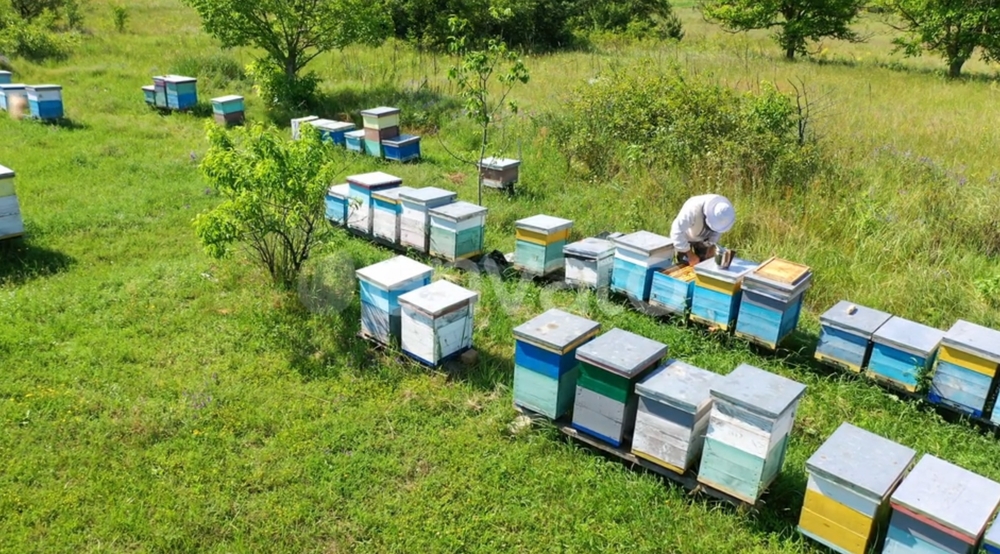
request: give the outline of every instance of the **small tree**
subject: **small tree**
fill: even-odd
[[[807,42],[830,38],[857,42],[865,40],[849,27],[869,0],[705,0],[700,7],[707,20],[720,24],[726,31],[737,32],[777,28],[774,39],[783,50],[787,59],[793,59],[796,54],[807,54]]]
[[[478,202],[482,204],[483,179],[479,167],[489,147],[491,126],[506,108],[515,114],[518,108],[516,102],[507,99],[516,83],[526,84],[529,79],[529,73],[521,58],[507,47],[506,42],[492,37],[484,42],[474,43],[466,31],[468,24],[466,20],[453,16],[448,21],[453,34],[450,40],[450,51],[458,57],[458,63],[449,70],[448,78],[458,86],[460,96],[463,100],[466,114],[480,128],[479,161],[472,162],[452,153],[453,158],[476,166],[478,178]],[[491,10],[491,15],[496,18],[509,17],[510,13]],[[491,87],[496,87],[498,96],[491,94]]]
[[[209,254],[217,258],[225,257],[236,247],[242,247],[265,268],[276,285],[285,288],[293,286],[300,271],[324,226],[324,194],[336,171],[329,157],[329,150],[314,127],[304,126],[300,140],[288,141],[260,123],[229,131],[208,123],[209,149],[200,166],[210,185],[224,198],[221,204],[194,219],[196,233]]]

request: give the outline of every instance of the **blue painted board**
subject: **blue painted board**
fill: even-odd
[[[700,318],[724,327],[729,328],[737,320],[742,291],[737,291],[734,295],[729,295],[695,284],[692,300],[691,314]]]
[[[678,314],[682,314],[690,309],[695,285],[693,280],[687,282],[675,278],[660,271],[655,271],[652,277],[649,302],[653,304]]]
[[[574,402],[577,378],[579,371],[578,366],[554,379],[548,376],[515,364],[514,381],[514,404],[547,416],[551,419],[558,419],[571,410]]]
[[[943,360],[938,360],[928,398],[932,402],[946,405],[976,417],[982,417],[986,406],[992,383],[992,378],[981,373],[967,369]]]
[[[403,134],[391,139],[382,139],[382,145],[385,158],[391,160],[401,162],[405,162],[421,158],[420,138],[419,136]]]
[[[873,345],[871,357],[868,366],[868,371],[877,377],[891,382],[912,391],[917,390],[919,377],[928,370],[930,365],[929,359],[919,357],[890,346],[877,343]]]
[[[649,301],[653,277],[656,270],[652,268],[646,268],[616,256],[613,263],[611,290],[645,301]]]
[[[514,264],[518,267],[540,275],[563,269],[564,265],[563,249],[566,240],[557,241],[547,245],[541,245],[517,239],[515,246]]]
[[[347,150],[360,153],[364,151],[363,140],[364,142],[364,130],[352,131],[345,133],[344,137]]]
[[[972,554],[976,551],[973,546],[913,518],[908,515],[898,511],[893,511],[882,554]]]
[[[796,328],[799,318],[803,299],[802,295],[788,303],[780,302],[750,290],[743,290],[737,320],[736,332],[747,335],[773,347],[781,343]]]
[[[853,370],[859,371],[868,365],[872,347],[872,343],[868,337],[852,333],[830,326],[822,326],[816,349],[816,354],[845,364]]]
[[[64,114],[62,101],[45,101],[29,100],[29,108],[31,117],[38,119],[57,119],[63,117]]]
[[[576,358],[576,348],[564,354],[559,354],[522,341],[518,340],[515,343],[515,363],[525,368],[539,373],[556,380],[560,375],[571,371],[580,364]]]

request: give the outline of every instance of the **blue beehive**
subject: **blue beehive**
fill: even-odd
[[[720,268],[713,258],[704,261],[695,266],[695,286],[692,298],[692,305],[690,317],[693,321],[725,330],[729,330],[737,319],[742,292],[743,277],[757,267],[756,263],[738,258],[732,259],[730,266],[725,269]]]
[[[693,268],[684,264],[680,264],[655,272],[653,276],[650,293],[650,304],[664,309],[678,315],[686,315],[691,306],[694,290],[695,274]]]
[[[646,231],[639,231],[634,233],[614,238],[613,241],[616,247],[612,276],[611,290],[645,302],[649,300],[653,274],[658,270],[670,265],[675,254],[673,242],[668,238]]]
[[[12,100],[16,98],[22,98],[26,100],[26,85],[22,84],[0,84],[0,108],[6,111],[9,110]]]
[[[244,97],[239,95],[227,95],[219,97],[212,98],[211,102],[214,120],[221,125],[225,126],[242,124],[245,119],[245,110]]]
[[[349,211],[350,185],[345,183],[332,186],[327,190],[325,201],[326,210],[325,214],[327,219],[336,225],[342,227],[347,225]]]
[[[935,367],[929,398],[933,402],[950,406],[975,417],[995,417],[994,421],[1000,418],[1000,414],[992,414],[996,396],[994,382],[1000,360],[1000,332],[961,320],[953,325],[942,339]]]
[[[515,343],[514,401],[516,405],[544,415],[552,419],[558,419],[572,409],[579,370],[579,362],[576,357],[577,348],[593,339],[600,330],[600,323],[557,309],[551,309],[514,329]]]
[[[155,104],[155,87],[151,85],[147,85],[142,87],[145,102],[151,106]]]
[[[364,130],[355,130],[353,131],[349,131],[344,134],[345,144],[347,150],[359,153],[365,152],[363,144],[364,140]]]
[[[808,267],[777,258],[771,258],[746,275],[743,280],[739,312],[737,319],[736,335],[773,350],[794,330],[798,323],[805,293],[810,286],[812,274]]]
[[[1000,519],[993,521],[993,523],[986,532],[983,539],[983,551],[987,554],[1000,554]]]
[[[46,85],[32,85],[26,87],[26,94],[28,101],[31,117],[36,119],[47,120],[58,119],[63,117],[64,113],[62,95],[62,86],[48,84]]]
[[[197,78],[174,75],[170,75],[163,78],[165,84],[167,107],[174,110],[186,110],[196,106],[198,101],[197,94]]]
[[[346,146],[346,133],[357,129],[353,123],[324,119],[317,119],[308,123],[318,129],[321,140],[333,142],[335,145]]]
[[[402,179],[382,172],[373,172],[364,174],[347,177],[352,210],[348,213],[348,228],[354,232],[363,236],[371,236],[373,225],[373,215],[374,205],[372,199],[372,192],[402,185]]]
[[[866,375],[894,387],[913,392],[917,390],[921,376],[929,370],[944,334],[941,330],[894,316],[879,328],[873,335],[873,348]]]
[[[403,256],[398,256],[356,271],[360,286],[361,304],[361,332],[365,336],[387,345],[399,340],[401,335],[401,312],[399,296],[430,284],[433,268]]]
[[[12,81],[12,73],[4,70],[0,70],[0,84],[10,84]]]
[[[421,158],[420,140],[420,136],[405,134],[401,134],[396,137],[383,139],[381,142],[385,159],[401,162],[406,162]]]
[[[848,301],[841,301],[820,316],[821,330],[814,357],[819,361],[832,366],[846,369],[858,373],[867,367],[872,349],[872,338],[875,332],[892,317],[890,314],[854,304]]]

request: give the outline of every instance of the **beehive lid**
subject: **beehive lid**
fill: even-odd
[[[577,359],[629,378],[661,359],[666,354],[668,347],[664,344],[618,328],[614,328],[577,349]]]
[[[893,316],[873,334],[873,341],[894,347],[926,358],[937,349],[946,332],[896,316]]]
[[[168,82],[175,83],[181,83],[196,82],[197,80],[196,78],[192,77],[176,75],[169,75],[164,77],[163,76],[163,80]]]
[[[892,495],[892,501],[941,525],[970,537],[979,537],[1000,502],[1000,484],[927,453],[921,459]]]
[[[226,103],[240,101],[244,100],[244,97],[239,95],[226,95],[219,97],[214,98],[210,101],[217,103]]]
[[[724,378],[720,380],[711,389],[712,398],[720,399],[773,419],[779,416],[800,399],[806,389],[805,385],[747,364],[742,364]]]
[[[754,262],[739,258],[733,258],[729,267],[725,269],[720,269],[714,258],[710,258],[701,262],[695,266],[695,270],[696,274],[704,275],[718,279],[726,282],[735,283],[744,278],[747,274],[755,269],[759,265]]]
[[[364,110],[360,112],[362,116],[367,116],[382,117],[396,114],[400,113],[400,109],[392,107],[376,107],[368,110]]]
[[[611,241],[595,238],[587,238],[564,246],[563,250],[564,254],[574,255],[584,257],[599,258],[613,255],[615,246]]]
[[[384,290],[393,290],[411,281],[430,276],[433,272],[433,268],[404,256],[397,256],[381,262],[355,271],[358,278],[370,282]]]
[[[489,169],[500,170],[519,166],[521,162],[519,160],[504,158],[489,157],[481,159],[480,167]]]
[[[657,369],[641,382],[636,384],[636,392],[641,395],[675,407],[685,412],[692,413],[696,412],[706,401],[710,400],[710,389],[722,376],[713,372],[693,366],[685,362],[677,360],[670,360],[663,366]]]
[[[445,280],[439,280],[428,285],[404,294],[399,297],[399,302],[410,306],[432,316],[436,316],[467,303],[473,303],[478,300],[478,292],[469,290]]]
[[[11,169],[0,164],[0,179],[6,179],[15,177],[15,172]]]
[[[431,214],[450,220],[459,221],[485,214],[487,212],[487,208],[463,201],[458,201],[430,209]]]
[[[46,84],[40,85],[32,85],[25,88],[38,91],[51,90],[62,90],[62,85]]]
[[[614,238],[613,241],[616,246],[620,246],[641,252],[646,255],[651,255],[671,249],[674,243],[669,238],[643,230],[626,235]]]
[[[302,123],[312,121],[319,119],[317,116],[311,115],[310,116],[306,116],[298,118],[294,118],[290,121],[295,122]]]
[[[365,130],[357,130],[353,131],[349,131],[345,133],[345,137],[358,138],[363,138],[365,134]]]
[[[409,144],[420,140],[419,136],[407,134],[402,134],[396,137],[387,139],[383,139],[382,142],[384,145],[397,146],[401,146]]]
[[[324,120],[316,120],[310,123],[314,126],[320,129],[328,131],[338,131],[351,130],[355,129],[355,124],[336,120],[322,119]]]
[[[557,309],[553,308],[518,326],[513,332],[516,339],[527,342],[548,350],[562,353],[570,346],[582,338],[597,332],[600,327],[600,323]]]
[[[401,195],[401,199],[421,204],[428,204],[442,202],[448,202],[452,201],[457,197],[457,193],[436,187],[425,187],[408,191]]]
[[[372,196],[379,199],[394,202],[398,202],[400,194],[408,190],[413,190],[408,187],[403,187],[401,186],[377,191],[372,193]]]
[[[875,332],[892,317],[891,314],[855,304],[846,300],[842,300],[819,317],[821,324],[842,330],[847,332],[859,334],[870,339]]]
[[[973,354],[981,358],[1000,364],[1000,331],[998,331],[963,320],[958,320],[942,338],[942,344]]]
[[[349,184],[343,183],[345,184],[339,184],[329,187],[327,194],[333,196],[343,198],[347,198],[349,194]]]
[[[153,85],[147,85],[140,88],[145,91],[155,91],[155,86]]]
[[[372,172],[370,173],[348,176],[347,181],[351,184],[365,188],[397,186],[403,182],[401,178],[381,172]]]
[[[9,71],[4,70],[0,70],[0,75],[9,76],[13,74]]]
[[[26,85],[21,83],[10,83],[8,84],[0,84],[0,90],[22,90],[26,88]]]
[[[872,497],[880,499],[885,498],[915,458],[916,452],[912,449],[848,423],[844,422],[805,463],[808,471],[828,480],[851,489],[857,489]]]
[[[538,214],[515,222],[516,227],[544,234],[550,234],[571,228],[574,221],[551,216]]]

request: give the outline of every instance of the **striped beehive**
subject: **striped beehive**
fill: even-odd
[[[521,162],[519,160],[503,158],[488,157],[482,159],[479,164],[479,168],[480,178],[484,186],[491,188],[504,189],[512,187],[519,180],[519,166]]]
[[[780,473],[785,456],[799,401],[806,389],[805,385],[743,363],[711,388],[713,403],[697,481],[753,505]]]
[[[614,258],[611,289],[644,302],[649,300],[653,274],[658,270],[671,265],[671,261],[675,254],[673,242],[668,238],[646,231],[640,231],[617,237],[612,240],[616,247]]]
[[[807,461],[808,482],[798,528],[801,533],[841,554],[866,554],[870,549],[879,545],[890,508],[889,498],[915,460],[916,451],[845,422],[835,432]]]
[[[318,119],[308,123],[319,130],[321,140],[329,141],[338,146],[346,146],[346,133],[353,131],[357,128],[353,123],[326,119]]]
[[[996,394],[994,382],[1000,360],[1000,332],[959,319],[942,338],[935,365],[929,398],[933,402],[950,406],[975,417],[992,417]],[[999,413],[994,420],[1000,419]]]
[[[35,119],[46,120],[52,120],[62,118],[64,113],[62,94],[62,89],[61,85],[45,84],[43,85],[33,85],[27,86],[25,90],[31,117]]]
[[[347,177],[352,210],[349,212],[348,223],[348,228],[352,231],[363,236],[371,236],[372,234],[374,204],[372,200],[372,193],[377,191],[400,186],[402,182],[401,178],[381,172],[371,172]]]
[[[563,249],[570,234],[574,221],[546,215],[536,215],[515,222],[516,239],[514,257],[514,265],[516,269],[538,276],[544,276],[558,271],[564,268]]]
[[[636,392],[639,397],[632,451],[636,455],[680,474],[686,473],[693,465],[701,453],[712,404],[710,389],[722,376],[677,360],[672,360],[636,385]]]
[[[245,112],[244,97],[239,95],[227,95],[219,97],[212,98],[211,103],[215,122],[223,126],[238,125],[243,123],[245,119]]]
[[[867,367],[872,349],[872,338],[875,332],[892,317],[890,314],[854,304],[848,301],[841,301],[820,316],[821,330],[815,353],[815,359],[831,366],[842,368],[858,373]]]
[[[744,276],[735,333],[736,335],[773,350],[794,331],[798,323],[805,293],[810,288],[812,273],[808,267],[778,258],[771,258]]]
[[[158,108],[165,109],[168,107],[167,98],[167,94],[165,76],[153,76],[154,100],[154,106]]]
[[[0,240],[15,238],[24,235],[24,227],[14,183],[15,179],[15,172],[11,169],[0,165]]]
[[[397,256],[388,260],[357,270],[356,274],[359,280],[361,303],[361,332],[363,336],[387,345],[400,341],[402,315],[399,300],[400,296],[430,284],[433,268],[403,256]]]
[[[459,355],[472,347],[474,315],[474,306],[479,297],[477,292],[465,289],[446,280],[440,280],[400,296],[399,303],[402,309],[402,331],[401,348],[405,354],[427,366],[436,367],[445,361]]]
[[[914,393],[917,389],[921,378],[930,368],[945,332],[894,315],[874,333],[872,351],[866,374],[871,377],[890,386]]]
[[[375,239],[391,246],[400,245],[400,214],[401,210],[400,197],[401,193],[413,190],[409,187],[395,187],[372,192],[373,208],[373,215],[372,234]]]
[[[301,129],[303,124],[320,119],[316,116],[307,116],[298,118],[294,118],[290,120],[291,133],[293,140],[298,140],[301,135]]]
[[[429,243],[429,253],[451,262],[477,256],[483,252],[484,242],[484,227],[488,208],[462,201],[458,201],[430,209],[428,213],[430,218]]]
[[[996,519],[985,533],[982,544],[983,552],[987,554],[1000,554],[1000,519]]]
[[[325,215],[327,219],[336,225],[342,227],[347,225],[348,217],[350,206],[350,185],[346,183],[331,186],[327,191],[325,198]]]
[[[384,150],[381,141],[399,136],[400,109],[391,107],[379,107],[361,111],[363,122],[365,153],[375,157],[384,157]]]
[[[155,87],[151,85],[147,85],[142,87],[144,99],[147,104],[151,106],[155,105]]]
[[[614,260],[615,245],[610,241],[596,238],[587,238],[567,245],[562,249],[565,262],[565,282],[571,285],[598,289],[610,286]]]
[[[667,345],[620,329],[615,328],[579,347],[575,355],[580,362],[580,372],[577,382],[571,425],[578,430],[615,446],[627,449],[633,434],[639,397],[635,394],[635,384],[657,367],[667,351]]]
[[[882,554],[972,554],[976,552],[985,529],[1000,503],[1000,484],[967,470],[928,454],[923,456],[893,493],[890,501],[892,513]]]
[[[12,81],[12,74],[10,71],[0,70],[0,84],[10,84]]]
[[[403,192],[400,196],[401,209],[400,218],[400,245],[413,248],[422,253],[427,253],[429,249],[430,235],[430,210],[455,202],[458,193],[435,187],[424,187]]]
[[[13,84],[0,84],[0,108],[8,112],[14,100],[20,98],[27,102],[26,85],[17,83]]]
[[[727,269],[720,268],[714,259],[705,260],[695,266],[695,284],[692,296],[692,305],[690,317],[693,321],[725,330],[730,330],[738,317],[744,277],[757,267],[756,263],[734,257]]]
[[[197,79],[192,77],[174,75],[170,75],[163,78],[166,89],[166,93],[167,107],[174,110],[186,110],[192,108],[197,105],[198,100],[197,95]]]
[[[345,144],[346,149],[353,152],[362,153],[364,152],[364,130],[356,130],[354,131],[349,131],[344,134]]]
[[[690,308],[693,295],[695,276],[694,269],[685,264],[676,264],[669,267],[655,272],[651,283],[649,303],[678,315],[685,315]]]
[[[421,158],[420,136],[406,134],[402,134],[392,138],[382,139],[381,143],[384,157],[387,159],[403,163]]]
[[[579,362],[576,356],[577,349],[595,337],[600,329],[600,323],[557,309],[551,309],[515,328],[513,332],[515,339],[514,404],[556,420],[569,412],[573,405],[579,371]]]

